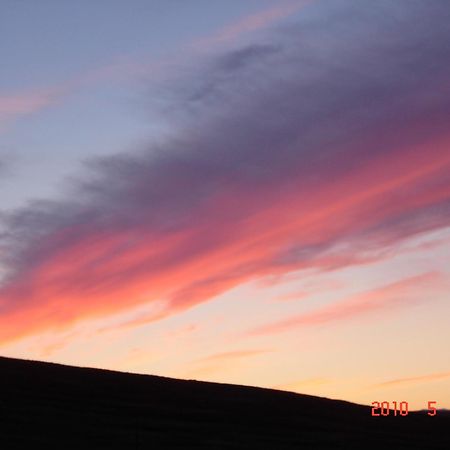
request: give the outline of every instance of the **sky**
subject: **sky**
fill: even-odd
[[[377,401],[407,401],[411,409],[426,409],[430,400],[442,408],[450,408],[450,127],[450,4],[445,0],[362,0],[230,0],[226,2],[166,0],[0,2],[0,271],[0,355],[182,378],[275,388],[367,404]]]

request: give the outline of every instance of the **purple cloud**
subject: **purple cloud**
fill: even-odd
[[[126,309],[134,305],[164,299],[166,315],[207,300],[240,283],[261,276],[306,267],[324,269],[359,263],[368,249],[382,249],[416,233],[449,225],[450,166],[448,122],[449,111],[450,31],[446,18],[450,10],[448,2],[384,1],[369,3],[340,1],[312,6],[299,23],[275,30],[255,44],[237,48],[198,64],[191,76],[156,91],[165,102],[162,112],[173,121],[172,137],[132,153],[91,160],[61,199],[37,201],[9,214],[3,219],[2,258],[8,272],[0,288],[0,341],[40,329]],[[357,248],[353,255],[332,253],[335,247]]]

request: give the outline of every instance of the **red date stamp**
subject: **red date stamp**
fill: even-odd
[[[382,416],[387,416],[391,415],[398,416],[407,416],[409,412],[408,402],[404,401],[399,402],[395,401],[390,402],[386,401],[378,402],[380,401],[373,401],[372,404],[371,415],[375,417]],[[427,414],[430,416],[434,416],[437,414],[436,401],[428,401],[428,410]]]

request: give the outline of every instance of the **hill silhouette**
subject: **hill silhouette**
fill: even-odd
[[[372,417],[369,407],[346,402],[268,389],[158,377],[7,358],[0,358],[0,448],[7,450],[31,448],[64,449],[318,449],[364,449],[368,448],[409,449],[450,449],[450,414],[443,412],[432,418],[421,412],[410,413],[407,417]]]

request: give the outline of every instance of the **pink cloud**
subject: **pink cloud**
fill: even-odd
[[[8,94],[0,95],[0,121],[6,121],[13,120],[21,116],[29,115],[56,104],[62,93],[60,88],[51,88],[15,94]]]
[[[441,35],[449,32],[446,22],[434,27],[435,53],[413,51],[414,43],[423,42],[415,21],[407,20],[394,40],[380,43],[380,33],[371,33],[358,24],[350,33],[311,26],[307,34],[311,43],[321,43],[327,32],[333,61],[317,56],[314,45],[304,45],[304,30],[298,33],[288,32],[275,54],[257,53],[228,53],[225,59],[245,58],[244,71],[239,63],[231,68],[218,63],[203,78],[205,88],[197,96],[212,109],[173,129],[174,138],[156,149],[151,145],[136,156],[130,152],[117,157],[98,160],[89,167],[95,176],[85,179],[75,188],[76,198],[32,205],[7,217],[5,246],[8,274],[0,287],[0,342],[4,342],[48,329],[68,327],[84,319],[122,313],[143,305],[152,305],[151,311],[128,320],[129,327],[181,313],[245,282],[297,270],[333,270],[376,260],[403,239],[449,225],[450,162],[447,114],[449,92],[442,89],[440,82],[448,72],[448,58],[437,58],[443,51]],[[352,303],[302,319],[306,323],[320,323],[385,308],[386,301],[365,296]],[[390,55],[405,52],[416,68],[413,78],[407,66],[385,56],[386,50]],[[389,14],[376,14],[381,24],[365,20],[365,26],[390,30]],[[218,81],[224,102],[208,102],[208,94]],[[355,23],[352,15],[341,15],[351,28]],[[381,72],[374,78],[372,67],[374,59]],[[393,286],[378,295],[395,294]],[[304,61],[309,61],[310,70],[304,71]],[[337,71],[343,59],[346,65]],[[179,108],[186,106],[182,97]]]
[[[388,312],[390,313],[400,308],[408,307],[416,303],[428,300],[429,296],[423,294],[424,290],[428,293],[442,291],[443,287],[449,284],[445,277],[439,273],[431,272],[404,279],[377,289],[359,294],[347,299],[331,304],[309,313],[299,315],[283,320],[258,327],[250,331],[249,335],[262,335],[283,332],[307,326],[318,326],[337,321],[350,319],[371,313]]]
[[[303,300],[317,293],[322,293],[328,291],[336,291],[341,289],[344,287],[344,283],[342,281],[333,279],[320,279],[320,281],[314,280],[313,279],[310,283],[306,283],[304,287],[300,290],[292,292],[287,293],[283,295],[277,296],[275,300],[282,301]],[[272,280],[269,285],[276,283]],[[296,278],[299,278],[298,274]]]
[[[255,13],[226,26],[214,34],[196,42],[196,46],[203,48],[207,48],[214,45],[229,43],[237,39],[243,35],[249,33],[269,27],[274,23],[290,16],[296,13],[302,8],[314,0],[304,0],[295,2],[281,3],[275,7]]]
[[[39,264],[31,271],[20,273],[0,289],[0,299],[4,304],[0,330],[0,340],[5,341],[53,327],[63,328],[87,317],[98,317],[119,312],[146,303],[155,305],[155,311],[127,321],[122,326],[135,326],[161,319],[206,301],[242,283],[255,278],[307,267],[334,268],[363,262],[358,253],[324,252],[312,253],[307,260],[277,261],[278,250],[293,241],[308,246],[338,238],[342,232],[354,233],[371,223],[378,223],[394,213],[403,212],[440,197],[440,191],[430,192],[421,200],[420,190],[415,197],[396,204],[397,211],[388,208],[387,198],[400,186],[413,185],[434,174],[434,166],[442,169],[442,158],[435,158],[419,166],[411,154],[396,177],[389,171],[396,166],[394,156],[389,169],[381,172],[373,162],[367,168],[331,185],[323,185],[310,202],[306,198],[300,207],[297,190],[293,185],[291,193],[286,192],[282,204],[270,201],[271,194],[245,199],[245,193],[239,194],[239,208],[246,212],[256,208],[251,215],[227,228],[222,224],[221,215],[225,211],[232,213],[237,193],[232,191],[214,196],[202,207],[195,227],[187,227],[175,233],[159,236],[157,230],[140,230],[138,242],[133,239],[133,232],[112,229],[108,232],[91,230],[87,224],[59,230],[46,238],[45,247],[52,249],[47,257],[41,250]],[[298,320],[306,324],[317,323],[387,306],[385,301],[376,302],[369,296],[331,310],[268,327],[265,331],[299,325]],[[407,165],[411,165],[406,176],[403,171]],[[259,209],[258,203],[263,197],[265,201]],[[388,182],[383,182],[384,177],[392,177]]]

